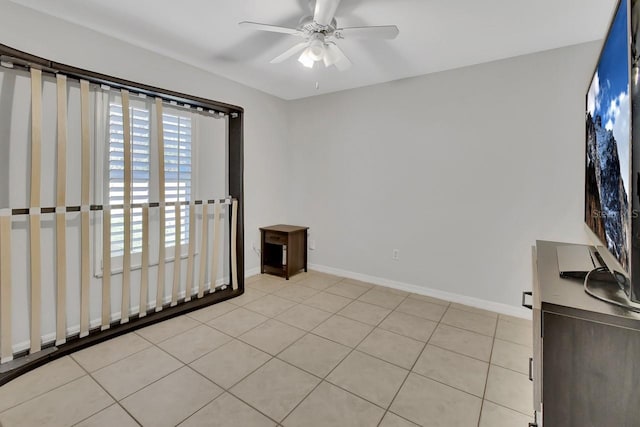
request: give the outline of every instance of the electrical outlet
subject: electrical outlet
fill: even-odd
[[[399,249],[393,249],[392,254],[392,259],[397,261],[398,259],[399,261],[399,253],[400,253]]]
[[[309,245],[309,249],[311,250],[315,250],[316,248],[316,243],[314,239],[310,239],[308,243]]]

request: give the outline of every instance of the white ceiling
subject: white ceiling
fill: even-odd
[[[307,0],[58,0],[11,0],[17,3],[83,26],[209,71],[285,99],[294,99],[389,81],[600,39],[604,37],[616,0],[342,0],[336,15],[339,27],[396,24],[401,32],[396,40],[340,40],[339,44],[354,64],[350,70],[343,72],[317,64],[313,70],[303,68],[294,57],[284,63],[273,65],[269,61],[301,40],[289,35],[252,31],[240,28],[236,23],[245,20],[295,27],[302,16],[311,14]]]

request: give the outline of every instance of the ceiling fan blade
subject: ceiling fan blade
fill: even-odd
[[[377,26],[355,27],[344,28],[336,30],[336,36],[339,38],[366,38],[389,39],[393,39],[397,37],[399,33],[398,27],[394,25],[390,25],[386,26]]]
[[[261,31],[274,32],[287,34],[294,35],[303,35],[298,29],[284,27],[273,25],[259,23],[247,21],[241,21],[238,25],[242,27]]]
[[[297,0],[297,2],[302,10],[303,10],[305,14],[313,13],[314,9],[314,0]]]
[[[335,65],[338,70],[343,71],[347,70],[352,66],[351,61],[347,57],[337,45],[333,43],[326,43],[325,60],[325,66]]]
[[[337,9],[340,3],[340,0],[316,0],[314,15],[314,21],[318,24],[324,26],[330,25],[335,15]]]
[[[306,47],[308,43],[307,42],[304,42],[297,44],[292,47],[283,53],[272,60],[270,62],[273,64],[282,62],[294,55],[298,52],[302,50]]]

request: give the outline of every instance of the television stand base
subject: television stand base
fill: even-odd
[[[585,292],[590,295],[605,302],[636,312],[640,312],[640,304],[630,301],[627,295],[616,280],[613,274],[603,268],[599,268],[591,271],[585,276],[584,286]]]

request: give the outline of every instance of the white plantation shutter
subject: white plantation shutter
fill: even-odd
[[[150,159],[150,112],[146,109],[130,107],[131,126],[132,166],[132,203],[149,203]],[[109,107],[109,187],[108,204],[113,205],[120,205],[124,203],[124,146],[122,105],[111,103]],[[124,218],[122,209],[114,209],[111,213],[111,257],[123,256],[124,240]],[[132,209],[132,234],[131,238],[132,246],[132,253],[142,252],[142,212],[140,208]]]
[[[179,201],[191,201],[192,157],[192,121],[190,117],[168,114],[163,114],[165,187],[165,198],[167,205]],[[148,108],[130,107],[132,159],[132,204],[148,203],[150,198],[150,142],[151,114]],[[122,105],[110,102],[108,123],[109,141],[109,178],[108,205],[122,205],[124,201],[124,149]],[[124,255],[124,218],[122,209],[112,209],[111,214],[111,257],[120,257]],[[131,209],[132,215],[132,253],[140,253],[142,249],[142,208]],[[175,210],[173,206],[166,206],[166,247],[175,247]],[[189,206],[181,206],[181,245],[188,245],[189,227]]]
[[[167,203],[191,200],[192,144],[192,118],[168,114],[163,114],[163,118],[165,173],[165,197]],[[175,245],[176,238],[175,233],[175,211],[174,206],[166,207],[166,246],[170,247]],[[181,232],[180,241],[182,245],[188,244],[189,228],[189,206],[181,206]]]

